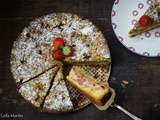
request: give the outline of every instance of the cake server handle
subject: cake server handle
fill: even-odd
[[[113,108],[114,107],[120,110],[134,120],[143,120],[141,119],[129,112],[125,109],[119,105],[115,104],[113,104]]]
[[[105,104],[104,106],[100,106],[94,105],[100,110],[107,110],[110,106],[113,107],[117,108],[118,109],[127,115],[134,120],[143,120],[141,119],[129,112],[125,109],[119,105],[115,104],[114,101],[116,94],[114,89],[112,88],[110,88],[110,92],[112,93],[110,98],[109,99]]]

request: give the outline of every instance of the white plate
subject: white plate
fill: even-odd
[[[113,7],[112,12],[112,26],[115,33],[120,42],[126,47],[133,52],[143,56],[152,57],[159,57],[160,55],[160,28],[155,29],[132,38],[128,37],[128,31],[130,30],[140,17],[140,16],[144,14],[144,13],[148,7],[153,1],[154,0],[116,0]]]

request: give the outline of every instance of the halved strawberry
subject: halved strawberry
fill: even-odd
[[[61,38],[55,38],[54,40],[53,38],[53,43],[51,44],[55,47],[58,47],[59,48],[64,46],[64,40]]]
[[[145,15],[141,16],[141,17],[138,22],[140,23],[138,24],[142,27],[145,27],[151,25],[152,24],[152,20],[149,16]]]
[[[63,54],[61,50],[55,50],[54,52],[53,50],[52,57],[56,60],[62,60],[63,56]]]

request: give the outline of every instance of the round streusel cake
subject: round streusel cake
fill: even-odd
[[[11,71],[16,82],[18,91],[26,100],[42,111],[53,112],[64,112],[77,110],[84,107],[90,103],[90,102],[86,97],[81,94],[74,88],[71,85],[66,79],[66,77],[72,67],[78,63],[85,62],[80,67],[86,71],[89,74],[99,80],[108,81],[111,65],[93,65],[99,62],[103,62],[110,59],[110,53],[104,37],[102,33],[90,21],[81,19],[79,16],[66,13],[54,13],[35,19],[34,21],[30,22],[29,26],[25,28],[14,43],[12,48],[11,57],[10,64],[11,62]],[[75,51],[74,55],[66,58],[62,61],[58,61],[53,58],[52,55],[53,46],[51,45],[53,38],[64,38],[66,46],[74,46]]]

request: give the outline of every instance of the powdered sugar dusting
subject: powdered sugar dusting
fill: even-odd
[[[88,26],[84,27],[84,28],[80,30],[82,34],[87,35],[93,32],[93,27],[91,26]]]
[[[85,44],[80,41],[75,41],[75,46],[76,44],[75,51],[75,56],[74,54],[73,59],[80,60],[84,60],[82,59],[86,56],[83,55],[88,54],[89,50],[89,48],[85,45],[87,44]]]

